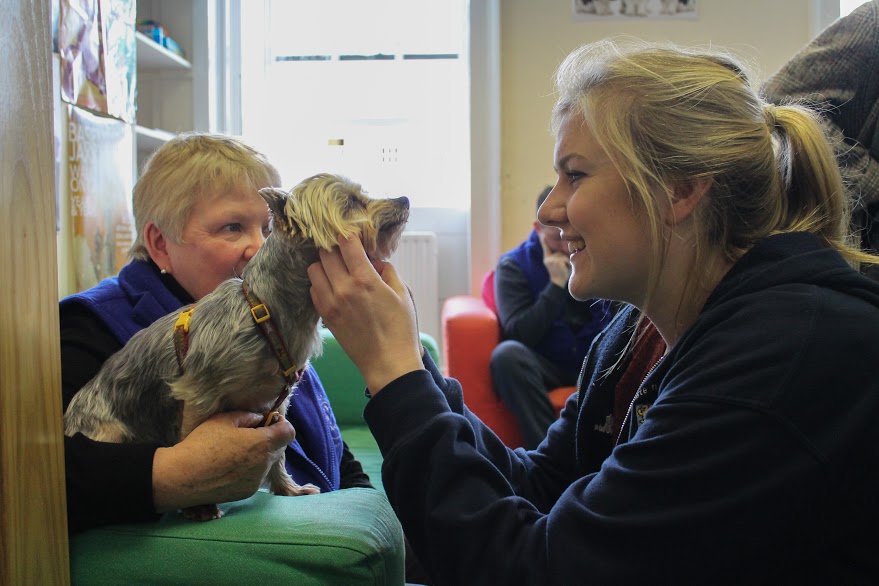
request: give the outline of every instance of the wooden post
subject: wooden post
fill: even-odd
[[[3,0],[0,6],[4,55],[0,62],[0,265],[0,434],[0,585],[69,584],[69,569],[61,412],[54,166],[50,0]]]

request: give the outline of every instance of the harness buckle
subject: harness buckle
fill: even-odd
[[[259,304],[251,308],[251,313],[254,320],[258,325],[270,319],[271,317],[268,308],[263,304]]]
[[[191,319],[191,315],[194,309],[194,307],[187,310],[181,311],[180,315],[175,323],[174,329],[175,331],[182,327],[184,332],[188,332]]]

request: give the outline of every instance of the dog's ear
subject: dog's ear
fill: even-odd
[[[267,187],[259,190],[258,193],[267,203],[272,213],[276,215],[282,215],[285,203],[288,196],[286,191],[273,187]]]
[[[292,230],[285,211],[285,207],[289,196],[287,192],[281,189],[272,187],[263,188],[258,191],[259,195],[265,200],[272,214],[272,222],[273,230],[282,230],[289,233]]]

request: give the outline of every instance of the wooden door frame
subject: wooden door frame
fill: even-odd
[[[3,24],[3,45],[9,50],[0,63],[0,254],[3,269],[0,284],[0,411],[0,584],[69,584],[69,567],[61,410],[56,225],[55,201],[50,0],[4,0],[0,5],[0,20]]]

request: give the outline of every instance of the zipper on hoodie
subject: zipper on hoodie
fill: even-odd
[[[629,417],[637,400],[646,393],[644,386],[647,379],[650,375],[664,359],[666,355],[663,355],[657,360],[644,376],[639,386],[630,403],[620,429],[615,445],[619,445],[623,434],[625,431]]]

